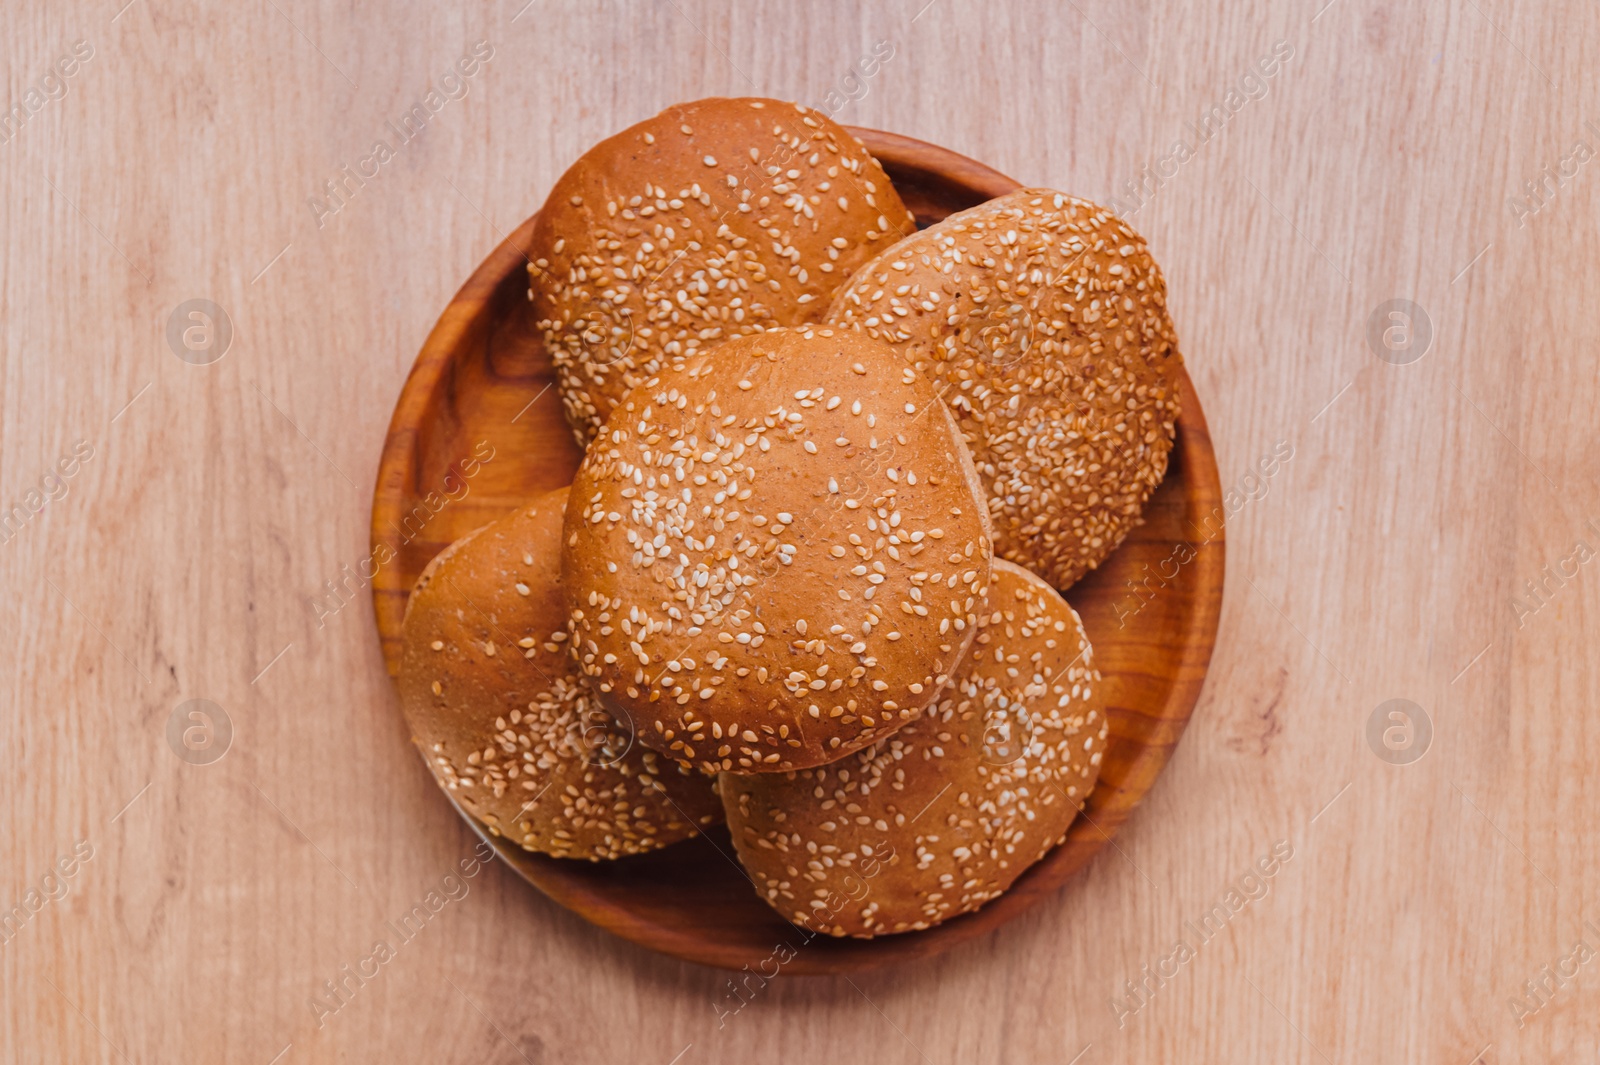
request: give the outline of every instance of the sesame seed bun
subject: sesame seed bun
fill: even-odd
[[[761,894],[784,918],[811,930],[838,936],[868,937],[929,927],[992,900],[1062,840],[1097,779],[1108,724],[1089,645],[1076,613],[1046,582],[1015,565],[996,559],[988,605],[973,648],[936,704],[910,725],[842,761],[795,773],[719,777],[732,840]]]
[[[974,488],[969,456],[928,382],[887,346],[856,332],[778,329],[732,340],[676,363],[622,401],[590,448],[573,484],[562,555],[576,654],[609,707],[638,723],[640,741],[707,771],[777,771],[812,766],[841,757],[906,724],[931,702],[971,642],[991,568],[987,514]]]
[[[565,487],[454,543],[432,561],[416,584],[407,605],[398,685],[403,709],[417,745],[438,783],[489,830],[532,850],[561,857],[605,859],[652,850],[697,834],[698,828],[721,819],[710,782],[637,744],[629,732],[604,713],[566,649],[564,597],[557,576]]]
[[[713,98],[677,105],[590,148],[556,183],[535,225],[528,251],[533,310],[558,372],[564,409],[579,445],[585,446],[623,395],[672,363],[726,337],[819,321],[836,291],[861,264],[915,229],[915,223],[882,169],[858,140],[824,114],[796,104],[764,99]]]
[[[1177,378],[1182,361],[1167,311],[1165,283],[1142,238],[1106,208],[1045,189],[1022,189],[949,217],[892,247],[864,267],[835,299],[826,319],[892,343],[939,385],[973,453],[994,524],[996,555],[1029,568],[1063,589],[1108,557],[1137,522],[1144,503],[1165,474],[1179,407]]]

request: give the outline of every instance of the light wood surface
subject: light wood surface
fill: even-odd
[[[1600,147],[1600,23],[1591,7],[1496,0],[1127,5],[894,0],[879,5],[531,2],[352,6],[281,0],[206,8],[166,0],[8,4],[1,103],[39,106],[0,146],[0,501],[18,503],[65,459],[65,491],[0,546],[0,636],[9,648],[0,725],[0,907],[41,903],[0,946],[0,1061],[873,1062],[1419,1062],[1594,1062],[1600,1049],[1600,957],[1515,1016],[1509,1002],[1600,924],[1597,620],[1600,545],[1595,424],[1600,164],[1574,146]],[[1175,317],[1228,487],[1281,444],[1294,450],[1229,521],[1229,590],[1208,688],[1174,759],[1136,818],[1059,898],[940,960],[846,979],[780,976],[734,999],[724,974],[652,955],[584,924],[494,866],[443,885],[474,845],[405,744],[362,588],[313,608],[323,584],[365,561],[372,483],[393,399],[440,306],[587,144],[680,98],[754,92],[822,104],[880,39],[896,48],[838,117],[946,145],[1021,179],[1104,199],[1161,157],[1281,39],[1295,52],[1132,216],[1167,270]],[[182,362],[167,345],[167,318],[189,299],[215,300],[232,318],[232,347],[210,366]],[[1391,765],[1368,746],[1368,717],[1389,699],[1410,699],[1430,715],[1432,742],[1420,761]],[[225,708],[234,735],[221,761],[180,761],[166,739],[174,708],[194,698]],[[1432,347],[1409,365],[1376,358],[1368,317],[1393,298],[1427,309]],[[386,129],[479,39],[494,54],[407,144]],[[398,146],[322,228],[306,200],[382,137]],[[1293,856],[1206,941],[1189,930],[1280,840]],[[1187,935],[1199,946],[1120,1028],[1112,1001]],[[381,941],[394,955],[334,1013],[307,1004]],[[79,39],[94,49],[50,100],[42,80]],[[442,906],[409,941],[389,928],[433,890]],[[1571,156],[1534,213],[1507,203]]]

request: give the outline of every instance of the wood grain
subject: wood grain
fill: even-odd
[[[1093,642],[1111,729],[1098,782],[1064,841],[995,903],[934,930],[867,942],[802,936],[757,897],[723,829],[650,855],[597,865],[532,854],[493,836],[456,808],[517,873],[562,905],[623,938],[683,959],[737,971],[762,964],[781,943],[796,948],[783,967],[793,975],[841,973],[928,958],[997,928],[1059,888],[1113,838],[1148,793],[1191,717],[1212,654],[1223,595],[1225,511],[1210,437],[1194,387],[1180,369],[1181,412],[1168,480],[1153,494],[1141,524],[1093,576],[1067,591]],[[553,486],[550,477],[570,476],[580,457],[558,403],[538,404],[555,384],[554,367],[526,310],[526,242],[534,224],[530,218],[480,265],[440,316],[397,403],[380,462],[373,508],[373,558],[389,561],[374,576],[372,594],[386,666],[397,673],[406,598],[425,567],[443,546]],[[1020,186],[973,159],[903,136],[855,127],[923,226]],[[495,460],[461,466],[485,440]],[[502,427],[521,421],[516,446],[505,447]]]
[[[78,39],[95,51],[0,149],[0,504],[19,502],[83,440],[94,452],[1,549],[0,909],[22,901],[81,839],[94,853],[0,949],[0,1061],[476,1062],[480,1063],[934,1062],[1410,1062],[1427,1065],[1593,1062],[1600,1047],[1600,962],[1588,962],[1519,1023],[1508,1003],[1600,920],[1593,814],[1600,809],[1600,570],[1559,577],[1578,540],[1600,549],[1600,455],[1593,445],[1600,343],[1600,168],[1562,163],[1600,122],[1600,27],[1590,5],[1520,0],[1252,0],[1167,4],[1027,0],[770,3],[511,0],[210,5],[164,0],[15,0],[0,13],[0,109],[22,101]],[[1211,427],[1223,486],[1243,501],[1228,520],[1229,590],[1205,691],[1180,745],[1137,814],[1072,882],[1003,928],[933,959],[844,977],[778,977],[732,998],[726,973],[654,955],[587,924],[492,865],[406,942],[389,931],[476,843],[419,765],[397,720],[362,579],[378,458],[395,400],[442,306],[587,145],[680,99],[754,92],[821,105],[840,92],[839,120],[936,142],[1028,182],[1107,201],[1185,138],[1193,151],[1132,216],[1166,272],[1185,358]],[[320,226],[306,200],[351,166],[479,39],[494,56]],[[1294,856],[1121,1025],[1111,1005],[1281,839]],[[197,297],[227,309],[233,346],[211,366],[180,362],[164,339],[172,310]],[[1396,697],[1421,705],[1433,724],[1427,754],[1408,766],[1380,761],[1365,738],[1374,709]],[[208,698],[231,717],[232,747],[209,766],[179,761],[164,735],[175,707]],[[1379,360],[1366,339],[1372,311],[1393,298],[1416,301],[1434,326],[1428,353],[1406,365]],[[307,1000],[388,937],[396,955],[320,1024]],[[1238,87],[1244,102],[1203,142],[1190,128]],[[1242,81],[1280,39],[1295,51],[1268,79]],[[879,40],[895,50],[869,77],[851,71]],[[1294,452],[1270,477],[1246,476],[1281,444]],[[1544,179],[1536,212],[1507,205]]]

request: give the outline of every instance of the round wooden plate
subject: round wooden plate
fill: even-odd
[[[486,835],[509,866],[555,901],[617,935],[673,956],[736,970],[768,960],[783,943],[796,951],[786,973],[833,973],[926,957],[994,929],[1055,891],[1116,835],[1170,757],[1198,699],[1213,647],[1222,600],[1224,556],[1222,495],[1212,445],[1199,401],[1184,374],[1181,418],[1167,476],[1148,504],[1143,523],[1101,567],[1067,591],[1091,638],[1109,705],[1110,736],[1098,784],[1062,844],[983,909],[929,930],[865,941],[814,937],[788,924],[759,899],[736,860],[725,828],[651,854],[602,864],[538,856]],[[425,564],[446,545],[540,492],[569,484],[581,457],[564,421],[551,367],[529,313],[525,249],[533,226],[531,217],[490,254],[458,292],[425,343],[397,403],[380,463],[373,509],[373,592],[378,631],[389,672],[396,671],[405,598]],[[1018,183],[973,160],[907,137],[854,128],[885,169],[922,226],[1018,187]]]

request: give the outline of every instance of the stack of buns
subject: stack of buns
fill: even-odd
[[[674,107],[595,146],[558,181],[532,231],[529,296],[584,458],[571,487],[541,497],[448,547],[421,576],[407,604],[398,688],[415,741],[440,785],[489,831],[539,853],[601,862],[668,846],[725,819],[737,854],[762,898],[789,921],[823,934],[866,937],[926,928],[984,905],[1060,842],[1095,786],[1109,727],[1089,635],[1060,593],[1119,545],[1164,473],[1174,438],[1180,361],[1160,273],[1141,238],[1104,208],[1045,189],[1022,189],[919,230],[882,168],[848,131],[817,111],[769,99],[711,99]]]

